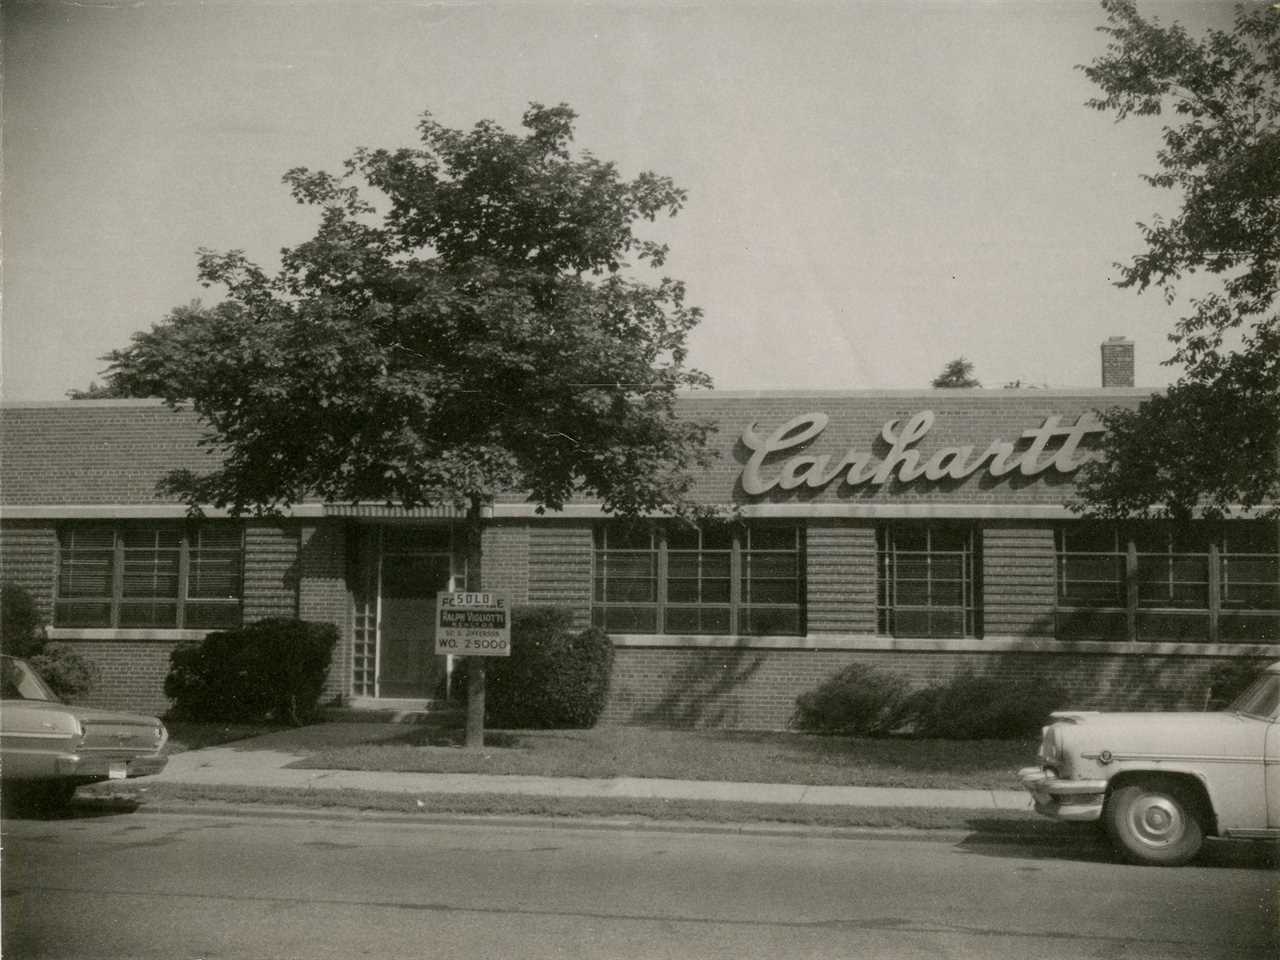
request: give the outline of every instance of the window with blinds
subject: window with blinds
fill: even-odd
[[[209,629],[239,626],[242,619],[243,575],[243,529],[230,523],[195,526],[142,524],[69,526],[59,531],[59,565],[54,612],[54,626],[148,629]]]
[[[981,591],[979,581],[980,560],[973,528],[965,524],[903,522],[883,525],[877,529],[877,632],[885,636],[933,638],[981,636],[982,629],[979,602]]]
[[[593,623],[611,632],[686,635],[803,635],[804,629],[804,528],[796,524],[710,524],[702,526],[601,524],[595,533]]]
[[[1057,532],[1057,636],[1063,639],[1087,639],[1204,642],[1276,642],[1280,637],[1280,527],[1269,521],[1242,520],[1181,526],[1158,522],[1138,522],[1122,525],[1082,522],[1063,525]]]

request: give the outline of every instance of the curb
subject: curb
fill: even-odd
[[[138,812],[165,815],[211,816],[363,823],[392,823],[409,826],[453,826],[473,828],[527,828],[596,831],[618,831],[845,840],[931,841],[985,846],[1018,845],[1078,846],[1105,849],[1105,842],[1087,833],[1052,830],[1053,825],[1030,821],[1024,829],[1011,824],[1010,830],[985,833],[974,829],[889,827],[843,827],[772,822],[729,823],[706,820],[664,820],[627,817],[513,815],[500,813],[488,814],[415,813],[361,809],[357,807],[306,807],[255,801],[229,802],[148,798],[135,804]],[[108,804],[127,799],[123,797],[87,797],[80,802]]]

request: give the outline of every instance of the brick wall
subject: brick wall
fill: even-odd
[[[806,543],[807,620],[809,633],[874,633],[876,626],[876,541],[874,524],[866,522],[845,522],[829,520],[813,520],[807,526]]]
[[[250,622],[271,617],[284,617],[291,618],[299,616],[298,597],[300,540],[301,527],[295,523],[264,524],[251,522],[245,529],[244,620]]]
[[[982,529],[982,566],[984,635],[989,636],[1053,637],[1056,583],[1054,531],[1050,525],[1006,524],[985,524]]]
[[[346,526],[342,520],[329,520],[301,525],[299,539],[299,570],[298,607],[303,618],[310,621],[332,623],[338,628],[339,642],[334,651],[329,673],[322,695],[322,700],[347,697],[351,682],[353,625],[351,596],[347,581],[346,542]]]
[[[163,691],[163,681],[168,672],[170,652],[178,645],[177,641],[84,640],[67,642],[77,653],[97,667],[99,678],[90,694],[80,702],[90,706],[159,715],[164,714],[171,706]]]
[[[1101,345],[1101,384],[1103,388],[1132,387],[1134,383],[1135,371],[1134,367],[1135,359],[1134,342],[1123,337],[1111,337]]]
[[[1070,706],[1086,709],[1203,709],[1209,673],[1223,658],[1144,656],[1105,654],[927,652],[673,648],[636,648],[616,648],[609,699],[602,722],[686,727],[697,726],[749,729],[784,729],[789,723],[797,696],[849,664],[859,662],[901,674],[918,687],[941,683],[963,670],[1008,679],[1043,676],[1052,678],[1070,690]]]
[[[511,595],[513,603],[526,603],[529,597],[529,564],[530,532],[528,523],[512,523],[490,522],[482,530],[481,588],[487,590],[508,591]]]
[[[45,624],[52,620],[57,558],[57,538],[56,527],[48,521],[6,521],[0,528],[0,579],[21,586],[31,594]]]
[[[574,611],[575,623],[580,629],[587,626],[590,618],[592,555],[593,546],[592,525],[588,522],[547,522],[531,525],[529,532],[529,587],[528,598],[530,603],[567,606]]]

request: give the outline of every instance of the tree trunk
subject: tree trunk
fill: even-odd
[[[468,696],[466,726],[465,748],[469,750],[481,750],[484,746],[485,676],[485,657],[475,656],[469,658],[467,679],[468,683]]]

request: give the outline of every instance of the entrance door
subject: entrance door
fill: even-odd
[[[385,698],[444,698],[446,694],[446,657],[434,655],[434,627],[437,592],[450,589],[450,557],[446,554],[383,554],[381,571],[380,641],[378,695]]]

